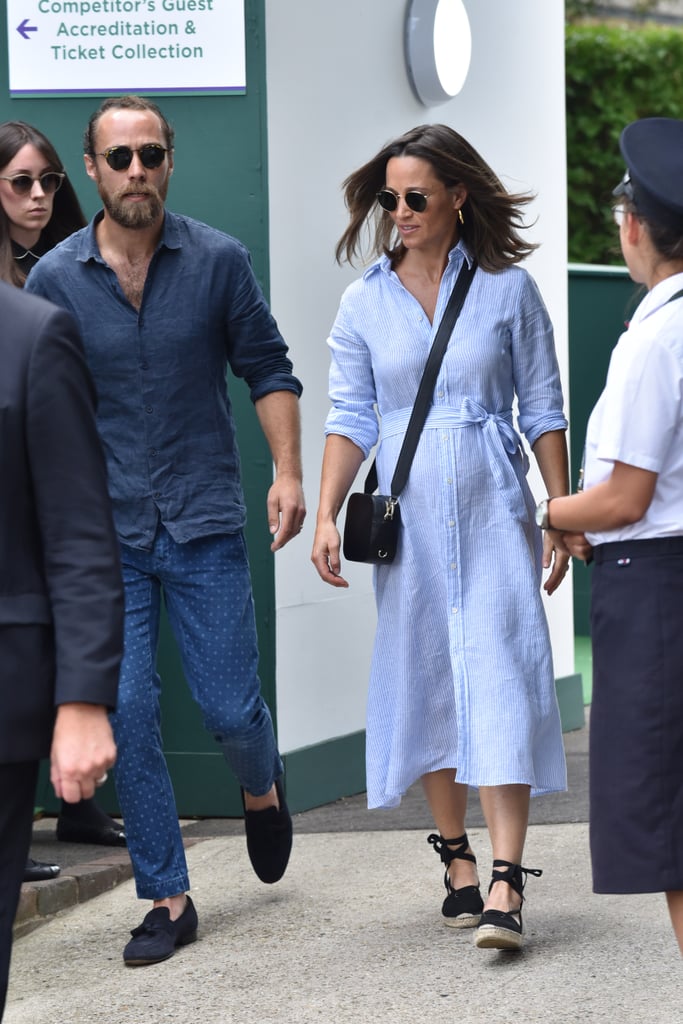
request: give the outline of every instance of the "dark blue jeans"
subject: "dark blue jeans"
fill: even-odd
[[[162,747],[160,720],[160,678],[156,670],[161,594],[163,590],[169,621],[180,651],[185,678],[201,711],[205,726],[220,745],[227,761],[242,786],[254,795],[265,795],[284,769],[276,746],[271,716],[260,692],[257,643],[251,583],[243,534],[217,535],[178,545],[160,525],[151,552],[122,545],[122,564],[126,598],[125,646],[117,709],[112,720],[118,751],[115,778],[139,899],[160,899],[188,890],[189,880],[173,791]]]

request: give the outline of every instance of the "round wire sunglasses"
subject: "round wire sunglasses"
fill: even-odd
[[[44,194],[48,195],[56,193],[61,186],[65,177],[65,172],[46,172],[41,175],[34,177],[28,174],[19,174],[12,176],[0,176],[0,180],[5,180],[9,182],[13,192],[19,196],[25,196],[31,193],[34,183],[38,182]]]
[[[403,198],[408,208],[415,212],[419,213],[424,212],[427,206],[428,200],[433,193],[426,193],[416,190],[409,190],[403,196],[386,188],[379,191],[376,195],[377,202],[386,212],[394,212],[398,208],[399,200]]]

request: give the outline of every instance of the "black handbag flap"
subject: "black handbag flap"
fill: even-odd
[[[398,500],[387,495],[377,495],[355,492],[350,495],[347,505],[343,543],[343,553],[347,560],[380,564],[390,563],[395,557],[400,527],[400,510]]]

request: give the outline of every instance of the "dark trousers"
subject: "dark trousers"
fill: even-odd
[[[611,894],[677,891],[683,888],[683,634],[681,615],[683,607],[683,536],[606,543],[593,549],[595,564],[592,580],[593,693],[590,720],[590,829],[594,892]]]
[[[3,1014],[5,1004],[11,953],[12,930],[31,841],[35,794],[38,771],[38,761],[0,765],[0,1020]]]

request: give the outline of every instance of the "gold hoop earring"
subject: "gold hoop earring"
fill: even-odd
[[[462,211],[462,208],[458,208],[458,218],[461,225],[464,225],[464,219]]]

